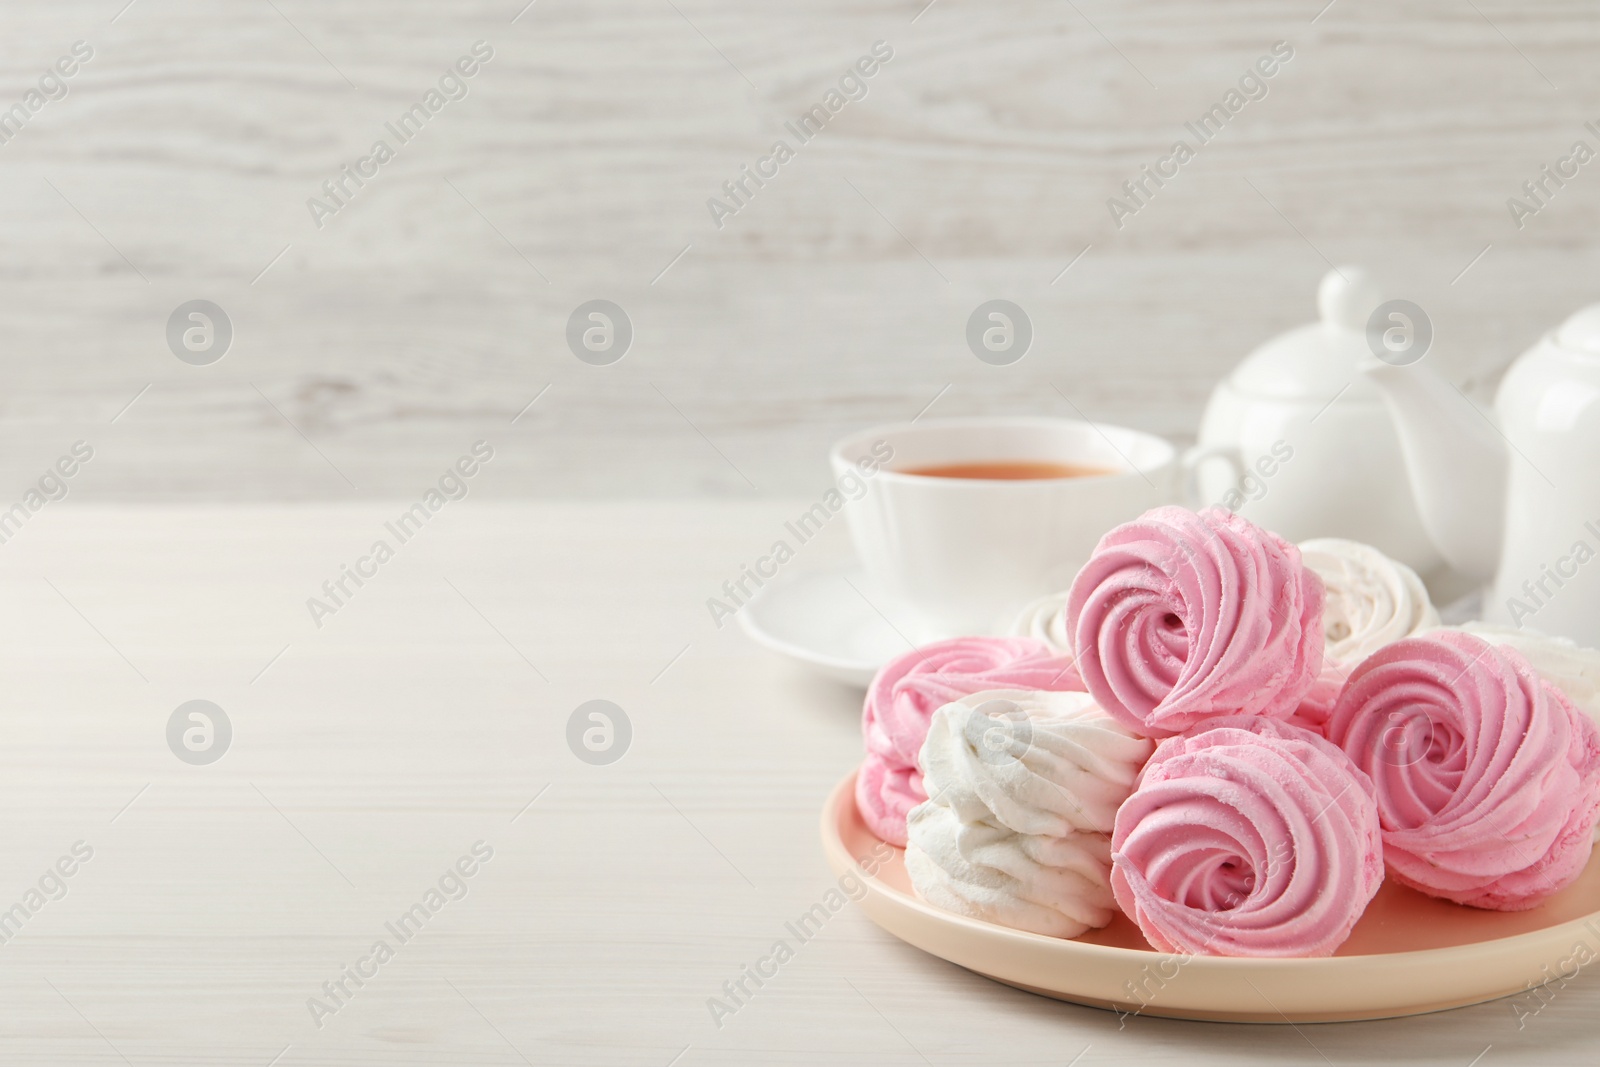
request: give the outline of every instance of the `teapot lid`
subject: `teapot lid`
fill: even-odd
[[[1578,311],[1565,320],[1555,333],[1555,342],[1561,348],[1593,355],[1600,355],[1600,304],[1593,304]]]
[[[1384,297],[1370,273],[1360,267],[1346,266],[1331,270],[1321,280],[1317,299],[1320,321],[1274,336],[1250,353],[1231,373],[1229,381],[1241,393],[1278,399],[1326,401],[1346,389],[1345,396],[1376,399],[1375,390],[1357,370],[1358,363],[1372,355],[1365,336],[1367,321]],[[1600,305],[1595,323],[1600,327]]]

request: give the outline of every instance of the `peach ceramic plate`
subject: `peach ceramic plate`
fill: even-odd
[[[864,825],[855,806],[853,773],[836,787],[823,810],[821,831],[828,862],[838,875],[852,869],[868,886],[860,905],[878,925],[911,945],[998,981],[1053,998],[1125,1012],[1180,1018],[1241,1022],[1310,1022],[1390,1018],[1458,1007],[1516,994],[1600,957],[1600,855],[1592,860],[1578,882],[1533,910],[1513,913],[1485,911],[1456,905],[1386,882],[1337,956],[1325,959],[1259,959],[1180,956],[1154,951],[1131,922],[1120,914],[1111,926],[1073,940],[1046,937],[943,912],[914,897],[899,848],[869,876],[861,866],[883,843]]]

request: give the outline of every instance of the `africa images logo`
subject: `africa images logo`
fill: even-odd
[[[848,103],[865,99],[869,91],[867,80],[875,76],[894,56],[894,48],[882,39],[873,43],[869,54],[863,55],[841,76],[835,88],[830,88],[819,102],[804,112],[795,120],[785,121],[784,127],[802,147],[812,141],[833,117],[842,112]],[[754,198],[756,192],[781,173],[781,168],[796,157],[796,149],[780,137],[774,141],[767,154],[757,159],[753,171],[749,164],[742,165],[737,176],[722,184],[723,197],[707,198],[707,207],[712,221],[719,230],[723,228],[726,218],[736,215]]]
[[[474,77],[494,57],[494,48],[481,39],[471,46],[470,55],[463,55],[437,79],[437,88],[432,88],[393,121],[384,123],[385,128],[395,141],[394,147],[383,139],[375,140],[367,154],[351,164],[343,164],[338,173],[322,185],[322,197],[311,197],[305,202],[316,229],[322,229],[326,218],[341,212],[365,185],[380,174],[381,167],[395,158],[397,147],[406,145],[421,133],[424,126],[450,102],[466,99],[470,89],[467,79]]]
[[[306,1005],[314,1025],[320,1030],[328,1017],[338,1014],[367,983],[378,977],[382,968],[395,958],[399,949],[415,939],[429,921],[449,904],[466,898],[470,891],[470,882],[495,855],[494,846],[481,839],[471,845],[469,852],[456,859],[419,898],[394,919],[384,923],[384,933],[374,940],[366,953],[358,957],[352,966],[341,964],[337,977],[323,983],[320,994],[307,997]]]

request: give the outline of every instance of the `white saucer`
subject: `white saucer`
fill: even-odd
[[[789,575],[762,588],[738,613],[743,630],[758,643],[825,676],[849,684],[865,688],[883,664],[912,646],[857,590],[868,588],[861,568],[854,566],[839,570]]]

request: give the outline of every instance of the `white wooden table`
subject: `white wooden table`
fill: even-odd
[[[0,550],[0,675],[5,681],[0,774],[0,909],[11,908],[80,840],[94,853],[0,945],[0,1052],[7,1063],[235,1065],[387,1064],[1046,1064],[1304,1062],[1474,1063],[1592,1064],[1600,1047],[1600,985],[1584,974],[1522,1028],[1506,1002],[1390,1024],[1242,1028],[1118,1017],[1006,989],[900,944],[848,907],[719,1029],[706,1005],[834,883],[817,846],[818,805],[859,754],[857,694],[807,677],[711,622],[703,603],[802,502],[510,504],[469,499],[447,505],[318,630],[304,605],[325,579],[360,556],[408,502],[232,508],[49,504]],[[581,702],[612,699],[632,720],[632,745],[617,763],[591,767],[567,748],[566,719]],[[210,766],[181,763],[164,739],[169,715],[191,698],[215,701],[234,726],[230,750]],[[481,840],[494,855],[404,944],[386,929]],[[394,954],[316,1026],[308,1002],[382,938]],[[843,557],[842,528],[831,528],[790,566],[825,566]]]

